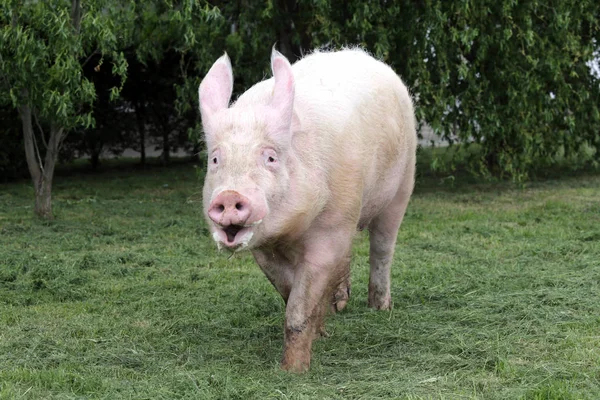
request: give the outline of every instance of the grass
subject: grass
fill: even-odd
[[[328,338],[315,342],[312,369],[305,375],[291,375],[278,370],[283,338],[284,303],[248,255],[229,257],[216,251],[201,216],[200,183],[192,165],[142,170],[111,169],[100,174],[76,173],[55,178],[54,203],[56,219],[47,223],[32,217],[32,189],[28,181],[0,185],[0,399],[84,398],[113,399],[377,399],[600,399],[600,176],[592,174],[535,182],[524,187],[476,182],[450,185],[451,180],[421,175],[399,237],[393,272],[393,312],[374,312],[366,307],[368,268],[368,239],[366,233],[357,234],[352,267],[353,293],[346,311],[327,320]]]

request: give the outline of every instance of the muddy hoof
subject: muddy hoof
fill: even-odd
[[[376,297],[374,296],[369,296],[368,305],[369,307],[374,309],[377,310],[388,310],[392,308],[391,296]]]
[[[334,314],[341,311],[346,307],[349,300],[351,290],[350,288],[350,284],[349,280],[346,280],[340,284],[334,294],[332,302],[332,310]]]

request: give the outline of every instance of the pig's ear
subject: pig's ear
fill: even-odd
[[[213,65],[202,81],[199,87],[199,102],[203,125],[207,128],[210,124],[211,117],[217,112],[228,107],[233,88],[233,74],[230,60],[226,52]]]
[[[272,96],[270,106],[272,110],[272,121],[270,121],[271,129],[272,133],[277,136],[281,135],[288,136],[284,140],[289,141],[290,129],[292,122],[294,99],[294,75],[290,63],[283,55],[273,48],[271,58],[271,65],[275,82]]]

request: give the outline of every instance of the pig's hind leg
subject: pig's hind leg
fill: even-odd
[[[340,283],[338,284],[333,296],[331,309],[333,313],[339,312],[343,310],[346,306],[348,302],[351,293],[350,270],[350,257],[346,257],[348,258],[344,259],[340,268],[342,276]]]
[[[370,271],[368,301],[369,307],[376,309],[390,309],[392,305],[390,287],[391,266],[393,259],[398,231],[403,219],[414,185],[414,165],[410,165],[407,169],[404,179],[395,196],[386,208],[369,223],[370,249]]]

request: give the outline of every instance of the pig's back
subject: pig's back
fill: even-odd
[[[370,110],[375,105],[389,105],[382,92],[396,93],[413,108],[408,92],[398,77],[390,67],[376,60],[360,49],[349,49],[336,52],[314,52],[292,65],[295,79],[295,111],[303,122],[310,123],[314,119],[325,116],[331,123],[338,121],[344,123],[351,117],[356,116],[357,110],[370,105]],[[269,104],[275,79],[271,78],[256,84],[240,96],[233,106],[244,107]]]
[[[328,187],[336,186],[332,201],[353,201],[360,206],[360,227],[365,226],[393,197],[403,181],[407,165],[415,163],[416,135],[412,101],[406,87],[391,68],[358,48],[335,52],[316,52],[300,60],[292,66],[295,79],[294,111],[299,121],[298,132],[294,132],[294,146],[302,159],[318,164],[319,169],[326,171]],[[243,107],[269,103],[274,82],[272,78],[257,84],[241,96],[235,106]]]
[[[362,229],[389,203],[403,183],[414,178],[405,176],[408,166],[415,163],[416,137],[414,114],[412,101],[406,86],[391,68],[360,50],[348,50],[334,53],[316,53],[295,64],[297,112],[301,122],[302,130],[307,130],[318,137],[317,141],[325,144],[323,157],[330,161],[327,166],[337,187],[347,187],[350,192],[342,194],[342,198],[351,197],[354,190],[360,198],[360,217],[357,225]],[[336,183],[345,179],[350,180],[345,185]]]
[[[336,52],[315,52],[296,62],[292,67],[295,79],[295,90],[294,111],[300,122],[300,129],[306,133],[318,135],[321,144],[326,146],[328,141],[340,147],[339,141],[349,141],[354,145],[366,145],[371,148],[382,139],[389,146],[399,149],[412,145],[411,138],[406,138],[406,132],[411,132],[414,137],[414,115],[412,101],[406,87],[391,68],[359,49],[349,49]],[[271,78],[255,85],[243,94],[236,102],[233,107],[250,107],[269,104],[275,79]]]
[[[376,104],[381,102],[380,96],[382,90],[392,92],[390,85],[402,84],[396,74],[386,65],[376,60],[363,51],[359,49],[336,52],[320,52],[312,54],[298,62],[293,67],[296,84],[296,101],[298,112],[306,118],[324,116],[335,119],[343,123],[355,116],[365,107],[371,110]]]

